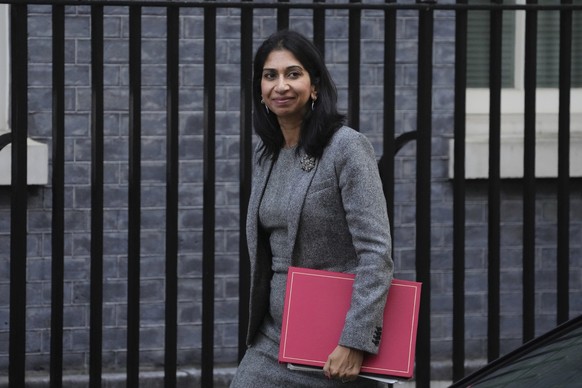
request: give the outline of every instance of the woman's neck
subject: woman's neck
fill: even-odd
[[[286,123],[280,122],[280,127],[285,140],[285,147],[290,148],[298,144],[300,136],[301,123]]]

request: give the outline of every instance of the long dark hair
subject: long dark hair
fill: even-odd
[[[302,149],[309,155],[317,158],[321,156],[325,147],[335,132],[343,125],[345,117],[337,111],[337,90],[321,54],[315,45],[300,33],[290,30],[282,30],[275,33],[262,43],[256,53],[254,61],[253,88],[253,97],[254,111],[253,115],[255,131],[262,141],[261,160],[265,158],[276,158],[285,141],[275,114],[267,111],[261,101],[261,82],[264,64],[269,54],[275,50],[287,50],[292,53],[310,75],[310,79],[317,92],[317,98],[312,111],[310,101],[302,123],[298,151]]]

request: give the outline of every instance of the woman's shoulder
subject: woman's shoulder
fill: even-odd
[[[365,149],[369,149],[372,147],[371,144],[365,135],[364,135],[352,128],[347,126],[343,126],[338,129],[331,139],[329,146],[330,149],[335,149],[344,150],[349,149],[349,150],[365,148]]]
[[[361,135],[359,132],[352,128],[344,125],[345,126],[342,126],[337,130],[332,138],[333,139],[337,140],[348,139],[352,138],[352,139]]]
[[[331,163],[338,168],[343,168],[348,165],[365,165],[369,163],[376,163],[376,156],[372,145],[365,135],[347,126],[344,126],[337,130],[324,152],[322,159],[322,163]]]

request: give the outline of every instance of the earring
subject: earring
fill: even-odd
[[[265,105],[266,113],[269,114],[270,112],[268,107],[265,103],[264,100],[265,99],[261,99],[260,103],[261,102],[264,106]]]
[[[311,108],[313,112],[314,110],[315,100],[312,100]]]

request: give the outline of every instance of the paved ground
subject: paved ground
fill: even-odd
[[[178,371],[177,382],[178,380],[178,388],[187,388],[200,387],[200,369],[183,369]],[[140,388],[163,388],[163,371],[140,372],[141,379],[140,384]],[[214,388],[227,388],[236,368],[215,368]],[[121,373],[110,373],[102,375],[103,388],[125,388],[125,374]],[[67,375],[63,377],[63,385],[68,388],[86,388],[88,385],[88,375],[79,374],[77,375]],[[35,375],[27,376],[26,383],[26,388],[42,388],[49,387],[49,379],[47,375]],[[430,388],[445,388],[449,386],[451,382],[436,381],[431,383]],[[414,382],[394,384],[394,388],[417,388]],[[0,376],[0,388],[8,388],[8,378],[5,376]]]

